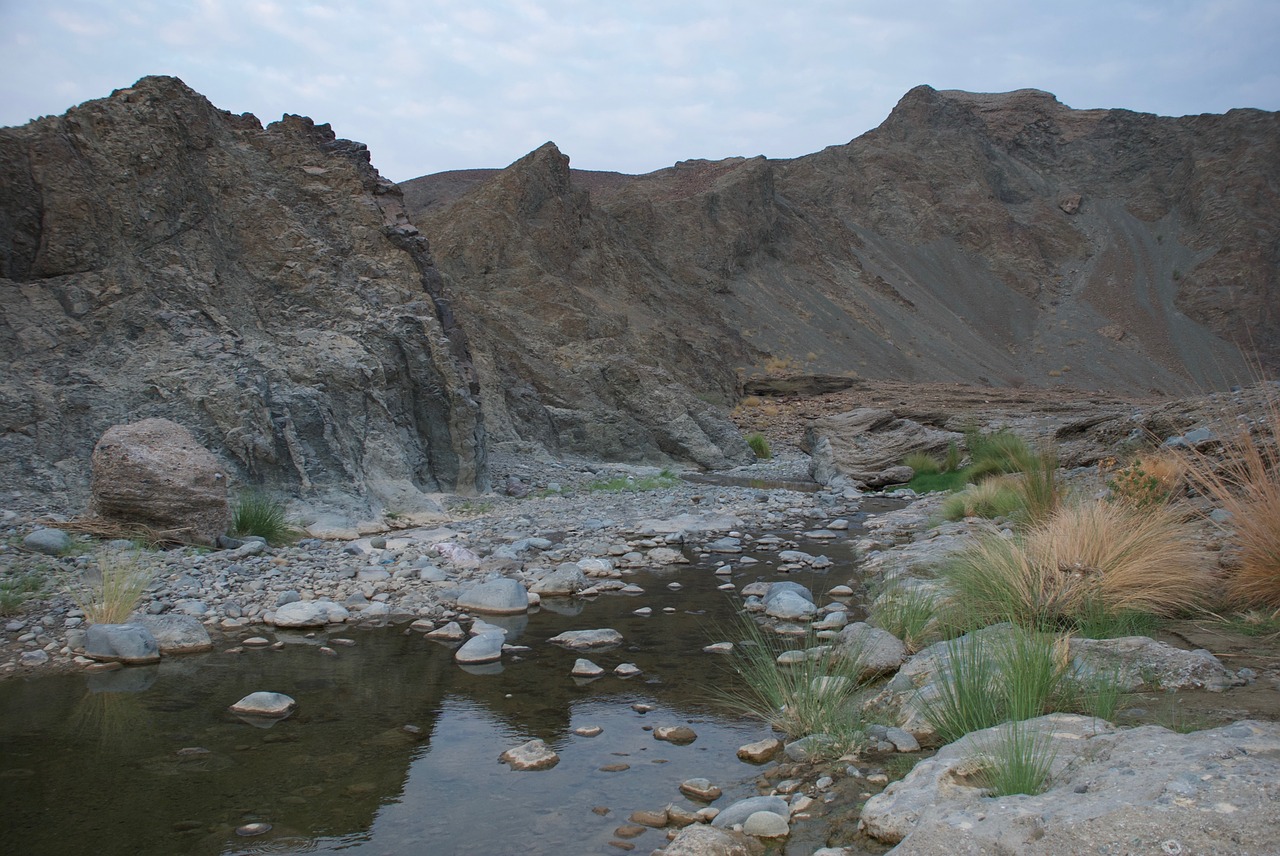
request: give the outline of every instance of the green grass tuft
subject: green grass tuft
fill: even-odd
[[[944,467],[943,462],[924,452],[914,452],[907,455],[902,461],[903,465],[911,467],[916,475],[929,474],[936,474],[943,471]]]
[[[239,496],[233,509],[232,533],[238,537],[257,536],[265,539],[269,544],[276,545],[289,543],[297,539],[299,533],[297,528],[288,520],[284,504],[277,500],[257,491],[249,491]]]
[[[746,441],[748,445],[758,459],[768,459],[772,458],[772,453],[767,439],[761,433],[753,433],[747,436]]]
[[[619,476],[605,480],[600,480],[593,482],[587,486],[587,490],[592,491],[617,492],[627,492],[646,491],[673,487],[679,483],[679,477],[667,469],[663,469],[657,476],[645,476],[638,479],[632,476]]]
[[[90,624],[114,624],[126,622],[138,604],[147,586],[152,582],[153,574],[141,564],[137,552],[103,551],[97,555],[99,578],[92,581],[78,580],[68,586],[70,597],[84,613],[86,622]]]
[[[911,653],[918,651],[935,641],[938,635],[936,616],[938,612],[937,597],[931,592],[899,583],[890,583],[877,592],[870,608],[868,619],[871,624],[890,633],[902,641]]]
[[[40,574],[33,571],[19,573],[6,573],[0,581],[0,615],[9,615],[20,611],[27,601],[41,594],[45,587],[45,578]]]
[[[1056,755],[1052,738],[1019,722],[1013,722],[984,744],[982,777],[993,797],[1009,796],[1017,794],[1036,795],[1046,791],[1052,765]]]

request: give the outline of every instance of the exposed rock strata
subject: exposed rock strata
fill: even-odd
[[[409,224],[397,186],[380,178],[362,144],[336,139],[330,127],[293,115],[262,128],[255,116],[222,113],[175,78],[149,77],[106,98],[0,133],[0,346],[8,368],[0,384],[0,481],[84,495],[92,444],[112,424],[158,415],[179,422],[228,462],[240,479],[349,506],[358,514],[390,507],[405,514],[432,507],[426,493],[487,487],[484,435],[466,343],[446,302],[424,238]]]

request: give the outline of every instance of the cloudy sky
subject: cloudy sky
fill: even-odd
[[[581,168],[643,173],[688,158],[743,156],[793,157],[850,140],[880,123],[903,94],[915,84],[986,92],[1031,87],[1049,90],[1073,108],[1118,107],[1167,115],[1218,112],[1241,106],[1280,110],[1280,3],[1275,0],[892,0],[344,0],[128,0],[0,0],[0,125],[15,125],[109,93],[149,74],[177,75],[223,110],[254,113],[265,122],[296,112],[333,125],[337,135],[366,142],[382,174],[397,180],[449,169],[503,166],[551,139]]]

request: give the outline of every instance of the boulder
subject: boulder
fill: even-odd
[[[165,655],[202,652],[212,650],[212,641],[207,630],[200,620],[190,615],[170,613],[159,615],[138,615],[133,622],[146,628],[156,640],[161,654]]]
[[[62,530],[54,528],[40,528],[30,533],[22,539],[22,547],[30,551],[52,556],[60,556],[72,547],[73,542],[69,534]]]
[[[1046,789],[1042,794],[992,798],[978,773],[988,748],[1012,726],[1007,724],[971,734],[943,748],[865,804],[860,825],[867,834],[913,856],[948,856],[958,853],[1016,853],[1028,856],[1068,856],[1081,853],[1250,854],[1280,852],[1280,815],[1274,810],[1280,787],[1280,723],[1247,721],[1183,735],[1154,725],[1122,730],[1104,721],[1076,715],[1054,714],[1025,722],[1021,727],[1046,739],[1052,760]]]
[[[815,481],[828,485],[835,484],[840,478],[870,487],[908,482],[914,472],[900,463],[906,455],[915,452],[943,454],[952,442],[963,443],[963,434],[935,429],[909,419],[898,418],[892,410],[877,408],[860,408],[849,412],[815,420],[806,431],[802,447],[811,454],[811,474]]]
[[[524,771],[533,771],[550,769],[556,765],[561,758],[541,739],[533,739],[526,743],[503,752],[500,757],[501,761],[510,765],[513,770]]]
[[[148,526],[181,540],[213,547],[232,524],[225,467],[185,427],[166,419],[153,418],[111,427],[96,444],[91,457],[91,491],[90,512],[101,519],[123,524]]]
[[[457,604],[459,609],[474,612],[494,614],[514,614],[526,612],[529,605],[528,592],[518,580],[502,578],[487,581],[463,590],[458,597]]]
[[[769,811],[784,817],[789,817],[789,805],[783,797],[777,796],[759,796],[741,800],[730,805],[721,811],[712,822],[713,826],[719,828],[728,828],[744,823],[753,814],[760,811]]]
[[[612,629],[598,629],[592,630],[565,631],[547,641],[572,650],[600,650],[615,647],[621,644],[623,640],[621,633]]]
[[[100,661],[142,664],[158,662],[161,655],[157,640],[147,628],[137,623],[121,624],[93,624],[86,631],[85,650],[86,656]]]
[[[296,700],[282,693],[263,691],[258,691],[248,695],[229,707],[230,711],[238,715],[269,718],[283,718],[291,714],[296,707]]]
[[[505,633],[498,631],[481,633],[467,640],[454,654],[455,659],[458,663],[470,665],[495,662],[501,659]]]
[[[857,656],[864,666],[860,678],[865,680],[876,676],[892,674],[898,670],[907,657],[906,647],[901,640],[884,630],[870,626],[864,622],[856,622],[843,627],[836,638],[836,652],[842,656]]]
[[[751,856],[758,851],[747,838],[737,833],[701,824],[695,824],[682,829],[661,853],[665,856]]]
[[[346,621],[350,617],[350,613],[344,606],[328,601],[299,601],[286,604],[275,611],[274,618],[274,626],[287,628],[318,627]]]
[[[544,576],[532,585],[529,590],[541,596],[570,596],[587,588],[589,584],[583,571],[577,563],[571,562],[565,562]]]

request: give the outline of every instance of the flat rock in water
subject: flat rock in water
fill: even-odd
[[[459,609],[474,612],[498,614],[515,614],[527,611],[529,604],[528,592],[518,580],[504,578],[487,581],[463,590],[458,596],[457,605]]]
[[[505,639],[505,633],[497,631],[478,634],[472,637],[453,654],[457,663],[471,665],[495,662],[501,659],[503,643]]]
[[[708,779],[700,777],[686,780],[680,784],[679,789],[685,795],[693,799],[705,802],[713,802],[722,795],[722,789],[715,785]]]
[[[599,677],[605,673],[604,669],[591,661],[586,659],[578,658],[571,672],[574,677]]]
[[[558,764],[560,758],[542,739],[533,739],[524,744],[505,751],[500,757],[501,761],[510,765],[513,770],[524,771],[533,771],[549,769]]]
[[[1005,852],[1041,856],[1065,854],[1134,852],[1135,842],[1146,842],[1151,853],[1182,854],[1203,853],[1240,854],[1280,853],[1280,816],[1275,811],[1276,783],[1280,781],[1280,723],[1247,721],[1183,735],[1154,725],[1120,729],[1104,721],[1076,715],[1054,714],[1025,722],[1021,727],[1049,742],[1052,761],[1047,790],[1038,795],[992,799],[972,773],[976,760],[1011,727],[1004,725],[970,734],[917,765],[907,776],[866,802],[860,828],[886,844],[902,842],[902,850],[920,856],[949,856],[956,853]]]
[[[693,742],[698,738],[695,731],[687,726],[660,726],[655,728],[653,732],[655,739],[679,745],[686,745]]]
[[[426,633],[425,637],[440,641],[453,642],[460,641],[467,638],[467,634],[456,621],[451,621],[441,627]]]
[[[766,738],[766,739],[739,747],[736,754],[739,759],[749,763],[760,764],[770,761],[783,749],[783,742],[775,738]]]
[[[85,655],[98,661],[111,661],[129,664],[144,664],[158,662],[161,656],[158,642],[147,628],[138,623],[91,625],[86,632]]]
[[[252,716],[268,718],[282,718],[287,716],[297,707],[294,699],[282,693],[263,691],[258,691],[244,697],[229,708],[233,713],[244,716]]]
[[[611,648],[622,644],[623,638],[620,632],[612,629],[598,629],[594,630],[565,631],[547,641],[572,650],[595,650]]]

